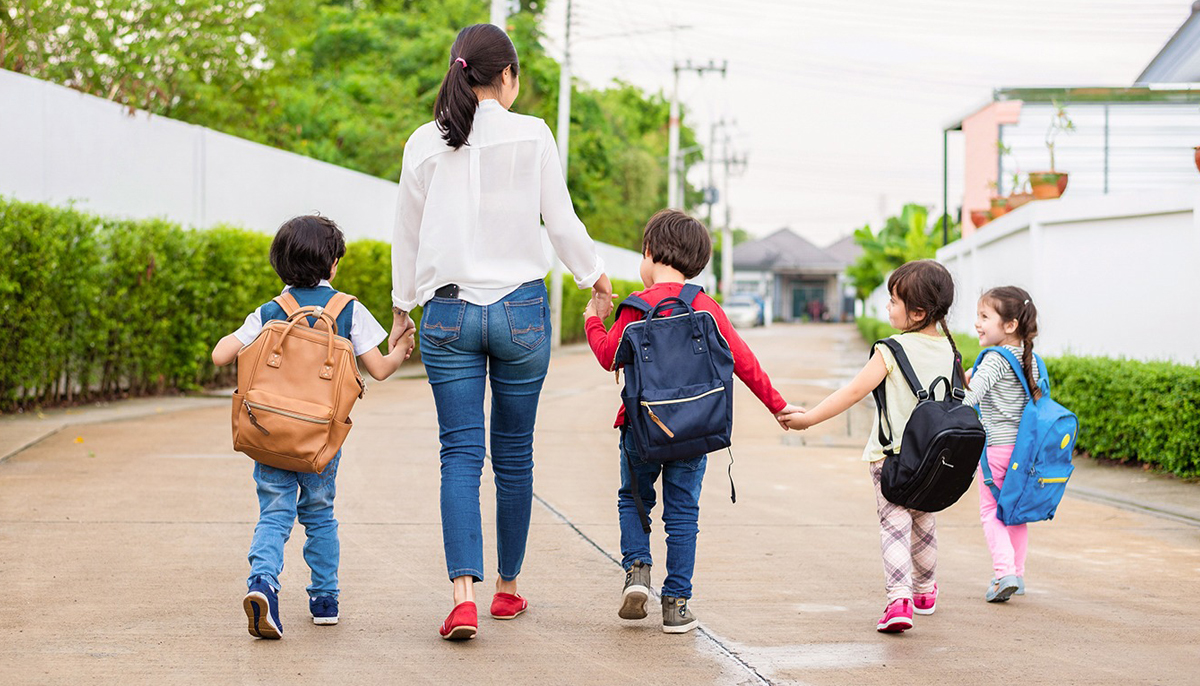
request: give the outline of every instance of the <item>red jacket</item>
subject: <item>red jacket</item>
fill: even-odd
[[[734,360],[734,372],[772,413],[778,413],[787,403],[772,385],[769,378],[750,349],[738,334],[719,305],[708,295],[700,293],[693,302],[694,309],[710,312],[714,316],[720,332],[729,344]],[[624,308],[620,313],[611,330],[606,331],[602,320],[597,316],[588,317],[585,326],[588,342],[602,367],[611,372],[614,368],[614,358],[624,330],[627,325],[644,317],[644,313],[632,308]],[[653,307],[667,297],[678,296],[684,284],[667,282],[657,284],[636,294]],[[623,404],[618,411],[614,427],[621,427],[625,421],[625,413]]]

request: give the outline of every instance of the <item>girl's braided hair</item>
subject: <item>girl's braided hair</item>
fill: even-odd
[[[933,323],[939,325],[947,338],[956,358],[955,370],[965,384],[965,376],[960,365],[961,357],[945,320],[954,299],[954,283],[949,271],[942,265],[933,259],[923,259],[904,263],[890,275],[887,285],[890,294],[902,301],[911,319],[911,325],[903,331],[907,333],[923,330]],[[914,317],[915,310],[923,314],[919,317]]]
[[[1020,287],[1012,286],[1003,286],[990,289],[984,293],[981,299],[992,307],[1000,317],[1002,324],[1015,320],[1017,324],[1016,335],[1020,337],[1023,344],[1022,367],[1027,382],[1035,400],[1041,397],[1041,390],[1035,385],[1033,375],[1034,353],[1034,338],[1038,335],[1037,320],[1037,310],[1028,292]]]

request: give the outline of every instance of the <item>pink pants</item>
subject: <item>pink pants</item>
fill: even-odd
[[[1009,575],[1024,576],[1028,537],[1027,525],[1006,526],[996,517],[997,503],[990,489],[983,481],[983,475],[979,473],[980,513],[984,533],[992,558],[994,571],[996,579]],[[986,453],[988,462],[996,488],[1001,488],[1009,466],[1014,446],[1010,445],[988,446]]]

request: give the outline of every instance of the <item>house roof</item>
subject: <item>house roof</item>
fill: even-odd
[[[734,268],[738,270],[765,271],[839,271],[847,264],[842,259],[822,249],[787,228],[783,228],[763,238],[738,245],[734,251]]]
[[[1136,83],[1191,83],[1200,82],[1200,1],[1192,4],[1191,14],[1137,78]]]
[[[841,239],[825,247],[824,251],[841,261],[843,264],[848,265],[855,263],[864,250],[855,242],[853,234],[849,234]]]

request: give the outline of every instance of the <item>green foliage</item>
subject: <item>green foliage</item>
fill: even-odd
[[[942,228],[942,216],[930,221],[929,208],[918,204],[909,203],[904,206],[900,215],[888,218],[883,228],[876,235],[867,224],[854,232],[854,240],[863,250],[857,262],[846,269],[854,283],[857,297],[863,301],[885,281],[887,274],[908,261],[935,257],[937,249],[943,245]],[[952,242],[961,236],[959,223],[948,219],[948,240]]]
[[[1089,454],[1124,461],[1145,463],[1184,477],[1200,477],[1200,456],[1195,449],[1196,436],[1200,436],[1200,366],[1092,357],[1064,356],[1044,358],[1052,385],[1052,397],[1079,417],[1080,427],[1077,448]],[[857,323],[864,340],[871,342],[897,332],[888,323],[868,318],[859,318]],[[968,369],[972,366],[981,349],[976,338],[957,333],[954,338]]]
[[[149,0],[26,0],[0,4],[0,66],[120,102],[391,180],[398,179],[403,147],[411,132],[432,118],[435,97],[447,68],[449,48],[461,27],[488,19],[490,4],[481,0],[444,0],[435,4],[413,0]],[[650,94],[620,81],[609,88],[593,89],[577,83],[573,92],[568,180],[578,214],[596,240],[636,249],[646,219],[665,204],[668,104],[661,94]],[[521,93],[513,109],[556,125],[559,65],[544,52],[539,24],[543,2],[525,2],[509,20],[509,31],[521,60]],[[683,148],[695,144],[693,131],[684,125],[680,134]],[[691,188],[686,196],[693,202],[698,193]]]
[[[564,278],[563,291],[562,343],[574,343],[586,340],[583,313],[591,296],[591,289],[577,289],[569,276]],[[622,300],[633,292],[643,290],[644,286],[639,282],[612,280],[613,292],[620,297],[615,301],[618,305]],[[615,315],[611,315],[605,322],[607,327],[612,325]],[[546,281],[548,289],[551,281],[547,277]]]
[[[204,231],[186,230],[162,220],[123,220],[103,218],[71,209],[0,199],[0,242],[22,258],[0,262],[0,309],[11,344],[0,347],[0,408],[185,389],[231,380],[231,369],[218,370],[211,363],[210,352],[215,342],[238,327],[247,314],[280,291],[282,285],[267,261],[271,236],[224,226]],[[375,241],[352,242],[337,280],[338,287],[358,296],[378,318],[390,311],[390,255],[386,244]]]
[[[1200,477],[1200,456],[1195,449],[1196,439],[1200,434],[1200,366],[1071,356],[1045,360],[1052,383],[1052,396],[1078,415],[1081,425],[1077,445],[1079,449],[1091,454],[1120,460],[1146,463],[1184,477]]]

